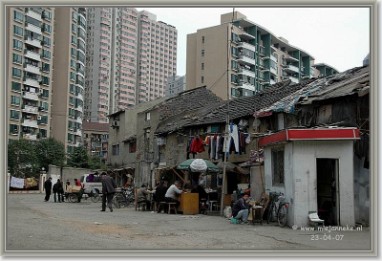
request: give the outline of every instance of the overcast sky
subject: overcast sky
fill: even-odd
[[[235,10],[244,14],[248,20],[257,24],[266,29],[276,36],[286,38],[291,45],[304,50],[315,58],[315,63],[325,63],[332,66],[339,71],[343,71],[357,66],[361,66],[364,58],[369,53],[370,45],[370,20],[369,9],[365,8],[294,8],[288,7],[282,8],[278,7],[270,8],[248,7],[250,8],[235,8]],[[178,31],[178,58],[177,75],[184,75],[186,70],[186,40],[187,34],[194,33],[199,29],[220,25],[220,14],[232,12],[232,8],[209,8],[205,7],[197,8],[177,8],[136,8],[139,10],[146,10],[157,15],[157,21],[162,21],[176,27]]]

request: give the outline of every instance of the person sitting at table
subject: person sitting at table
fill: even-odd
[[[233,205],[232,212],[232,217],[238,220],[241,220],[242,222],[242,223],[246,224],[248,223],[248,219],[249,209],[250,205],[248,204],[249,194],[242,194],[242,197],[236,201]]]
[[[180,181],[176,180],[173,185],[170,186],[167,190],[165,196],[165,201],[168,202],[174,202],[176,203],[176,207],[178,207],[180,203],[178,199],[179,195],[183,193],[183,190],[181,189],[181,185]]]
[[[159,203],[165,201],[165,195],[167,191],[167,182],[166,182],[162,180],[156,188],[154,193],[153,198],[156,204],[157,208],[157,212],[159,213],[162,211],[162,207],[164,207]]]
[[[148,192],[145,184],[143,184],[140,186],[142,187],[137,190],[137,204],[145,204],[146,206],[146,210],[150,210],[151,203],[150,202],[147,198],[149,192]]]

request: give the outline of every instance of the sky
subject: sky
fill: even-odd
[[[235,11],[239,11],[246,16],[248,20],[255,23],[278,37],[282,37],[288,40],[290,44],[305,51],[315,58],[315,63],[326,63],[341,72],[362,65],[363,60],[370,51],[370,16],[368,8],[353,8],[347,7],[336,8],[332,7],[318,8],[296,8],[286,7],[282,8],[278,7],[267,8],[255,7],[250,7],[246,8],[235,8]],[[233,8],[213,8],[209,7],[191,8],[137,8],[138,11],[145,10],[157,15],[157,21],[162,21],[176,27],[178,31],[178,48],[177,75],[185,75],[186,69],[186,44],[187,34],[195,33],[199,29],[215,26],[220,24],[220,15],[226,13],[232,12]]]

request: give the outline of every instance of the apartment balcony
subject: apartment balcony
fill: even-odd
[[[247,56],[243,55],[239,55],[237,59],[238,62],[243,63],[249,65],[254,65],[256,64],[256,60],[253,58],[251,58]]]
[[[74,133],[74,135],[78,136],[82,136],[82,132],[81,129],[77,129]]]
[[[82,123],[82,118],[80,117],[78,117],[74,120],[78,123]]]
[[[296,66],[290,64],[285,68],[283,69],[286,71],[287,71],[295,73],[299,73],[299,68]]]
[[[240,74],[254,78],[256,77],[256,73],[248,69],[244,68],[240,68],[239,70],[238,68],[238,74]]]
[[[41,28],[37,26],[31,24],[27,22],[25,22],[26,27],[24,28],[30,31],[38,34],[42,34]]]
[[[41,42],[40,40],[32,39],[29,37],[28,36],[25,40],[25,43],[32,46],[39,48],[42,48]]]
[[[30,51],[26,49],[25,51],[25,55],[24,56],[31,59],[38,61],[42,61],[41,60],[40,54],[32,51]]]
[[[22,123],[22,126],[34,128],[38,128],[37,120],[35,119],[24,119]]]
[[[271,73],[277,76],[278,74],[276,69],[272,67],[270,69],[270,73]]]
[[[266,83],[270,83],[269,82],[268,78],[267,80],[265,76],[260,74],[258,77],[258,79],[262,84]]]
[[[239,79],[239,82],[237,86],[239,88],[245,89],[251,91],[255,91],[255,86],[247,82],[241,81]]]
[[[272,61],[274,61],[276,64],[278,62],[276,57],[272,55],[270,57]]]
[[[42,17],[41,17],[42,15],[36,11],[30,8],[27,8],[26,15],[39,21],[42,21]]]
[[[83,101],[83,95],[82,94],[78,92],[76,95],[77,99],[79,99]]]
[[[27,140],[33,140],[33,141],[37,140],[37,134],[33,134],[25,133],[22,135],[22,139],[23,138]]]
[[[38,107],[27,105],[23,105],[22,110],[24,112],[32,114],[38,114]]]
[[[299,59],[293,57],[289,55],[286,55],[284,58],[286,61],[299,62]]]
[[[23,96],[21,96],[25,99],[33,100],[34,101],[38,101],[39,99],[39,98],[37,93],[34,93],[23,91]]]
[[[30,64],[25,64],[24,66],[24,70],[28,72],[33,73],[39,75],[41,75],[40,68],[32,65]]]
[[[242,30],[238,32],[238,35],[241,39],[252,40],[257,38],[255,36],[248,33],[243,30]]]
[[[276,81],[271,79],[270,80],[270,84],[272,85],[276,83]]]
[[[75,109],[76,110],[82,113],[83,111],[83,107],[81,106],[76,106]]]
[[[251,51],[256,52],[256,48],[255,46],[245,42],[239,42],[238,45],[238,47],[244,48]]]
[[[288,76],[288,80],[289,78],[292,82],[296,83],[299,83],[299,79],[293,76]]]
[[[37,80],[30,78],[26,78],[23,83],[25,85],[34,86],[32,87],[40,88],[40,84]]]

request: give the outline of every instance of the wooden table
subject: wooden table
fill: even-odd
[[[181,212],[185,215],[192,215],[199,214],[199,194],[197,193],[191,193],[185,192],[187,193],[182,193],[179,198],[180,202],[178,209]]]

